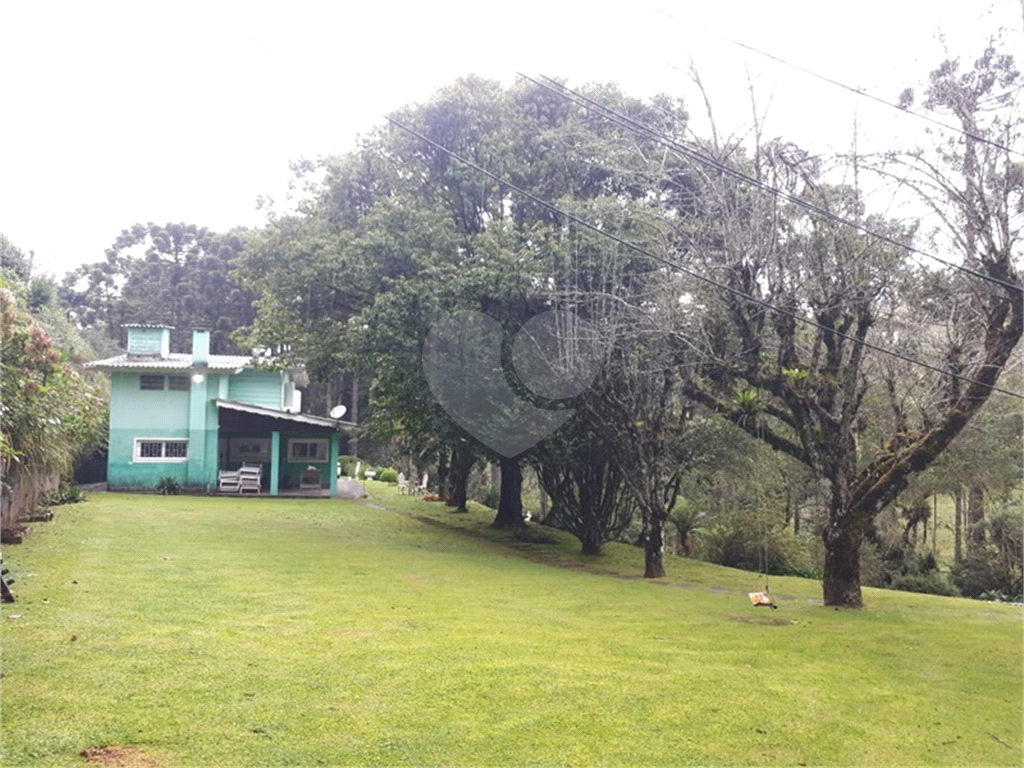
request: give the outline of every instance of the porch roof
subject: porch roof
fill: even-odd
[[[283,425],[298,425],[309,426],[332,430],[339,429],[346,431],[357,428],[355,423],[307,414],[295,413],[229,400],[217,399],[215,403],[218,409],[249,414],[272,420]]]

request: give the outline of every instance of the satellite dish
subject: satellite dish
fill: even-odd
[[[341,419],[344,415],[346,413],[347,409],[345,405],[338,405],[331,409],[330,414],[331,418],[337,419]]]

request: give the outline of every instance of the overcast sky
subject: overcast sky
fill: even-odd
[[[864,0],[856,3],[651,1],[568,3],[545,1],[421,3],[113,3],[96,0],[88,3],[6,3],[0,11],[3,40],[0,49],[0,230],[22,249],[35,251],[35,270],[60,275],[80,263],[99,260],[121,230],[137,222],[185,221],[222,231],[236,225],[260,225],[264,216],[254,206],[258,195],[270,195],[284,210],[290,160],[343,153],[395,107],[428,99],[435,90],[470,72],[512,83],[518,71],[569,78],[570,83],[617,81],[627,93],[643,97],[661,91],[684,97],[699,128],[706,122],[686,72],[691,56],[709,88],[719,126],[731,131],[751,123],[746,71],[755,82],[758,106],[768,109],[767,130],[820,152],[849,149],[856,114],[861,149],[900,148],[919,142],[923,123],[715,38],[715,31],[890,100],[906,86],[921,85],[943,55],[939,32],[951,52],[973,61],[988,36],[1005,27],[1016,51],[1024,51],[1020,0]]]

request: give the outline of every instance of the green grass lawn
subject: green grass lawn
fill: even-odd
[[[753,609],[744,592],[760,587],[753,574],[670,557],[668,578],[654,582],[629,577],[642,572],[642,555],[634,548],[611,544],[600,558],[583,557],[571,537],[555,532],[551,544],[523,541],[486,528],[487,512],[454,514],[439,504],[399,497],[381,483],[368,483],[375,498],[367,502],[212,498],[95,494],[84,504],[58,508],[55,522],[38,525],[25,544],[3,551],[20,601],[2,609],[0,760],[5,765],[82,765],[81,750],[102,746],[134,748],[136,761],[165,765],[1022,765],[1022,609],[949,598],[866,589],[864,611],[824,609],[816,581],[772,578],[780,610]]]

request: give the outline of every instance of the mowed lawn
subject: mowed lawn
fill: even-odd
[[[558,534],[555,543],[526,543],[486,530],[483,514],[455,515],[439,504],[401,497],[374,482],[371,501],[241,499],[95,494],[84,504],[58,508],[56,521],[38,525],[24,545],[4,548],[20,601],[2,610],[0,761],[5,766],[83,765],[82,750],[98,747],[129,750],[134,761],[150,765],[1022,765],[1022,609],[958,599],[867,590],[864,611],[825,609],[817,581],[772,578],[780,610],[752,609],[744,592],[758,587],[755,575],[670,557],[668,578],[654,582],[631,578],[643,570],[640,551],[614,544],[602,558],[584,558],[571,538]],[[430,516],[444,525],[430,525],[409,515]]]

